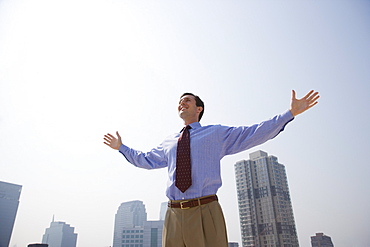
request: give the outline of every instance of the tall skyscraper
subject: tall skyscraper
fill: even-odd
[[[19,185],[3,182],[0,181],[0,247],[8,247],[11,237],[18,208],[19,204],[19,200],[22,187],[23,186]]]
[[[316,233],[316,236],[311,236],[311,246],[314,247],[334,247],[333,243],[332,242],[331,237],[327,236],[326,236],[322,233]]]
[[[268,154],[262,151],[256,151],[249,155],[250,159],[240,161],[235,164],[235,172],[237,188],[240,221],[243,247],[297,247],[299,246],[289,191],[286,173],[284,165],[278,163],[277,157]]]
[[[50,247],[76,247],[77,237],[77,233],[74,233],[74,227],[72,227],[64,222],[54,222],[54,220],[50,223],[50,227],[46,229],[42,239],[42,243],[46,244]]]
[[[137,201],[133,201],[122,203],[119,207],[115,216],[115,223],[113,241],[113,247],[130,247],[130,244],[135,244],[136,239],[137,241],[138,247],[142,247],[142,240],[140,243],[140,239],[143,240],[144,225],[147,219],[147,215],[146,211],[145,206],[142,201],[135,200]]]

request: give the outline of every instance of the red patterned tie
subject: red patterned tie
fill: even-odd
[[[190,136],[189,129],[191,128],[188,124],[183,130],[183,131],[178,140],[177,152],[176,171],[176,179],[175,184],[178,189],[183,193],[190,187],[192,183],[191,174],[190,148]]]

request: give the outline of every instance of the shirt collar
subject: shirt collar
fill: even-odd
[[[198,122],[194,122],[190,124],[189,124],[191,128],[192,129],[196,129],[201,127],[201,124]],[[182,132],[184,128],[179,132],[181,133]]]

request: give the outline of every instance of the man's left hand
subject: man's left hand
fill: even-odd
[[[318,103],[319,95],[319,93],[312,90],[306,94],[303,98],[299,99],[296,98],[296,93],[293,89],[292,91],[292,95],[290,111],[294,117],[304,112],[312,107]]]

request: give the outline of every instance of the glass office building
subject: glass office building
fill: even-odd
[[[23,186],[4,182],[0,181],[0,247],[8,247],[10,242],[11,237],[14,225],[19,204],[19,200],[22,187]]]
[[[136,200],[122,203],[119,207],[115,216],[115,221],[113,241],[113,247],[143,247],[143,243],[144,225],[147,219],[147,215],[146,211],[145,206],[142,201]]]

